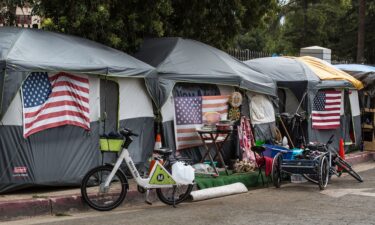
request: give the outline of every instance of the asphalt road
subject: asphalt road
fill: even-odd
[[[66,225],[70,224],[81,225],[85,224],[92,225],[117,225],[124,224],[143,225],[150,224],[155,225],[210,224],[218,225],[223,224],[339,224],[375,224],[375,168],[360,173],[365,179],[365,183],[359,183],[349,176],[333,179],[325,191],[320,192],[318,186],[311,183],[282,185],[280,190],[272,187],[250,191],[248,193],[209,200],[180,204],[176,209],[158,203],[151,206],[146,205],[130,208],[121,208],[108,212],[99,212],[93,211],[62,216],[39,217],[6,223],[10,225],[31,224]]]

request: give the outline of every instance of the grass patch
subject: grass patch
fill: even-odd
[[[226,175],[225,172],[219,172],[219,177],[215,177],[204,175],[196,175],[195,180],[199,189],[203,189],[208,188],[221,186],[231,184],[238,182],[239,182],[243,183],[246,187],[251,188],[255,188],[261,186],[262,186],[262,182],[259,176],[259,180],[258,178],[258,171],[249,172],[243,173],[233,173],[230,171],[229,175]],[[269,178],[267,177],[263,174],[265,183],[267,182]]]
[[[32,195],[32,198],[42,198],[47,199],[48,197],[49,196],[37,195]]]

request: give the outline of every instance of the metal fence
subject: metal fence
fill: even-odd
[[[352,58],[345,58],[339,57],[335,55],[332,55],[331,58],[331,64],[350,64],[355,63],[355,60]]]
[[[248,49],[240,49],[234,48],[232,49],[228,49],[227,52],[230,55],[236,58],[241,61],[251,60],[252,59],[272,56],[272,54],[270,53],[264,52],[252,51]],[[336,55],[332,55],[331,58],[331,64],[351,64],[356,63],[356,59],[349,57],[340,57]],[[366,52],[365,56],[365,60],[364,64],[370,65],[374,65],[375,63],[375,50],[371,51]],[[294,56],[298,56],[300,55],[296,55]]]
[[[266,52],[262,52],[252,51],[248,49],[228,49],[227,52],[230,55],[236,58],[241,61],[244,61],[257,58],[267,57],[271,56],[271,54]]]

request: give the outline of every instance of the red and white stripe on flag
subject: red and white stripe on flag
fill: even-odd
[[[340,127],[340,123],[341,99],[341,95],[342,95],[341,91],[319,91],[315,97],[313,102],[312,119],[312,127],[315,129],[336,129]]]
[[[33,134],[46,129],[66,125],[73,125],[81,127],[87,130],[90,130],[89,107],[89,81],[87,75],[75,75],[61,72],[51,76],[44,72],[39,73],[35,72],[30,74],[24,82],[22,86],[23,112],[24,126],[24,136],[25,138]]]
[[[175,117],[174,124],[175,122],[176,146],[177,150],[198,146],[202,145],[199,135],[196,130],[202,127],[203,123],[203,115],[207,112],[217,112],[224,116],[228,111],[228,106],[227,104],[229,96],[225,95],[219,96],[212,96],[190,97],[175,97],[174,101],[175,105]]]

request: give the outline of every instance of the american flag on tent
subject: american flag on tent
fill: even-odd
[[[341,99],[341,91],[319,91],[315,97],[313,102],[312,119],[312,127],[315,129],[335,129],[340,127],[340,121]]]
[[[45,72],[33,72],[27,77],[22,86],[23,113],[24,136],[26,139],[30,135],[46,129],[66,125],[72,125],[79,126],[87,130],[90,130],[89,107],[89,81],[87,76],[81,75],[79,76],[61,72],[54,75],[50,76]]]
[[[198,96],[196,97],[177,97],[174,99],[175,111],[175,126],[176,142],[176,146],[178,150],[191,147],[202,145],[199,135],[195,130],[199,128],[203,125],[203,115],[207,112],[217,112],[221,114],[225,114],[228,112],[228,108],[227,104],[228,100],[228,96]]]

